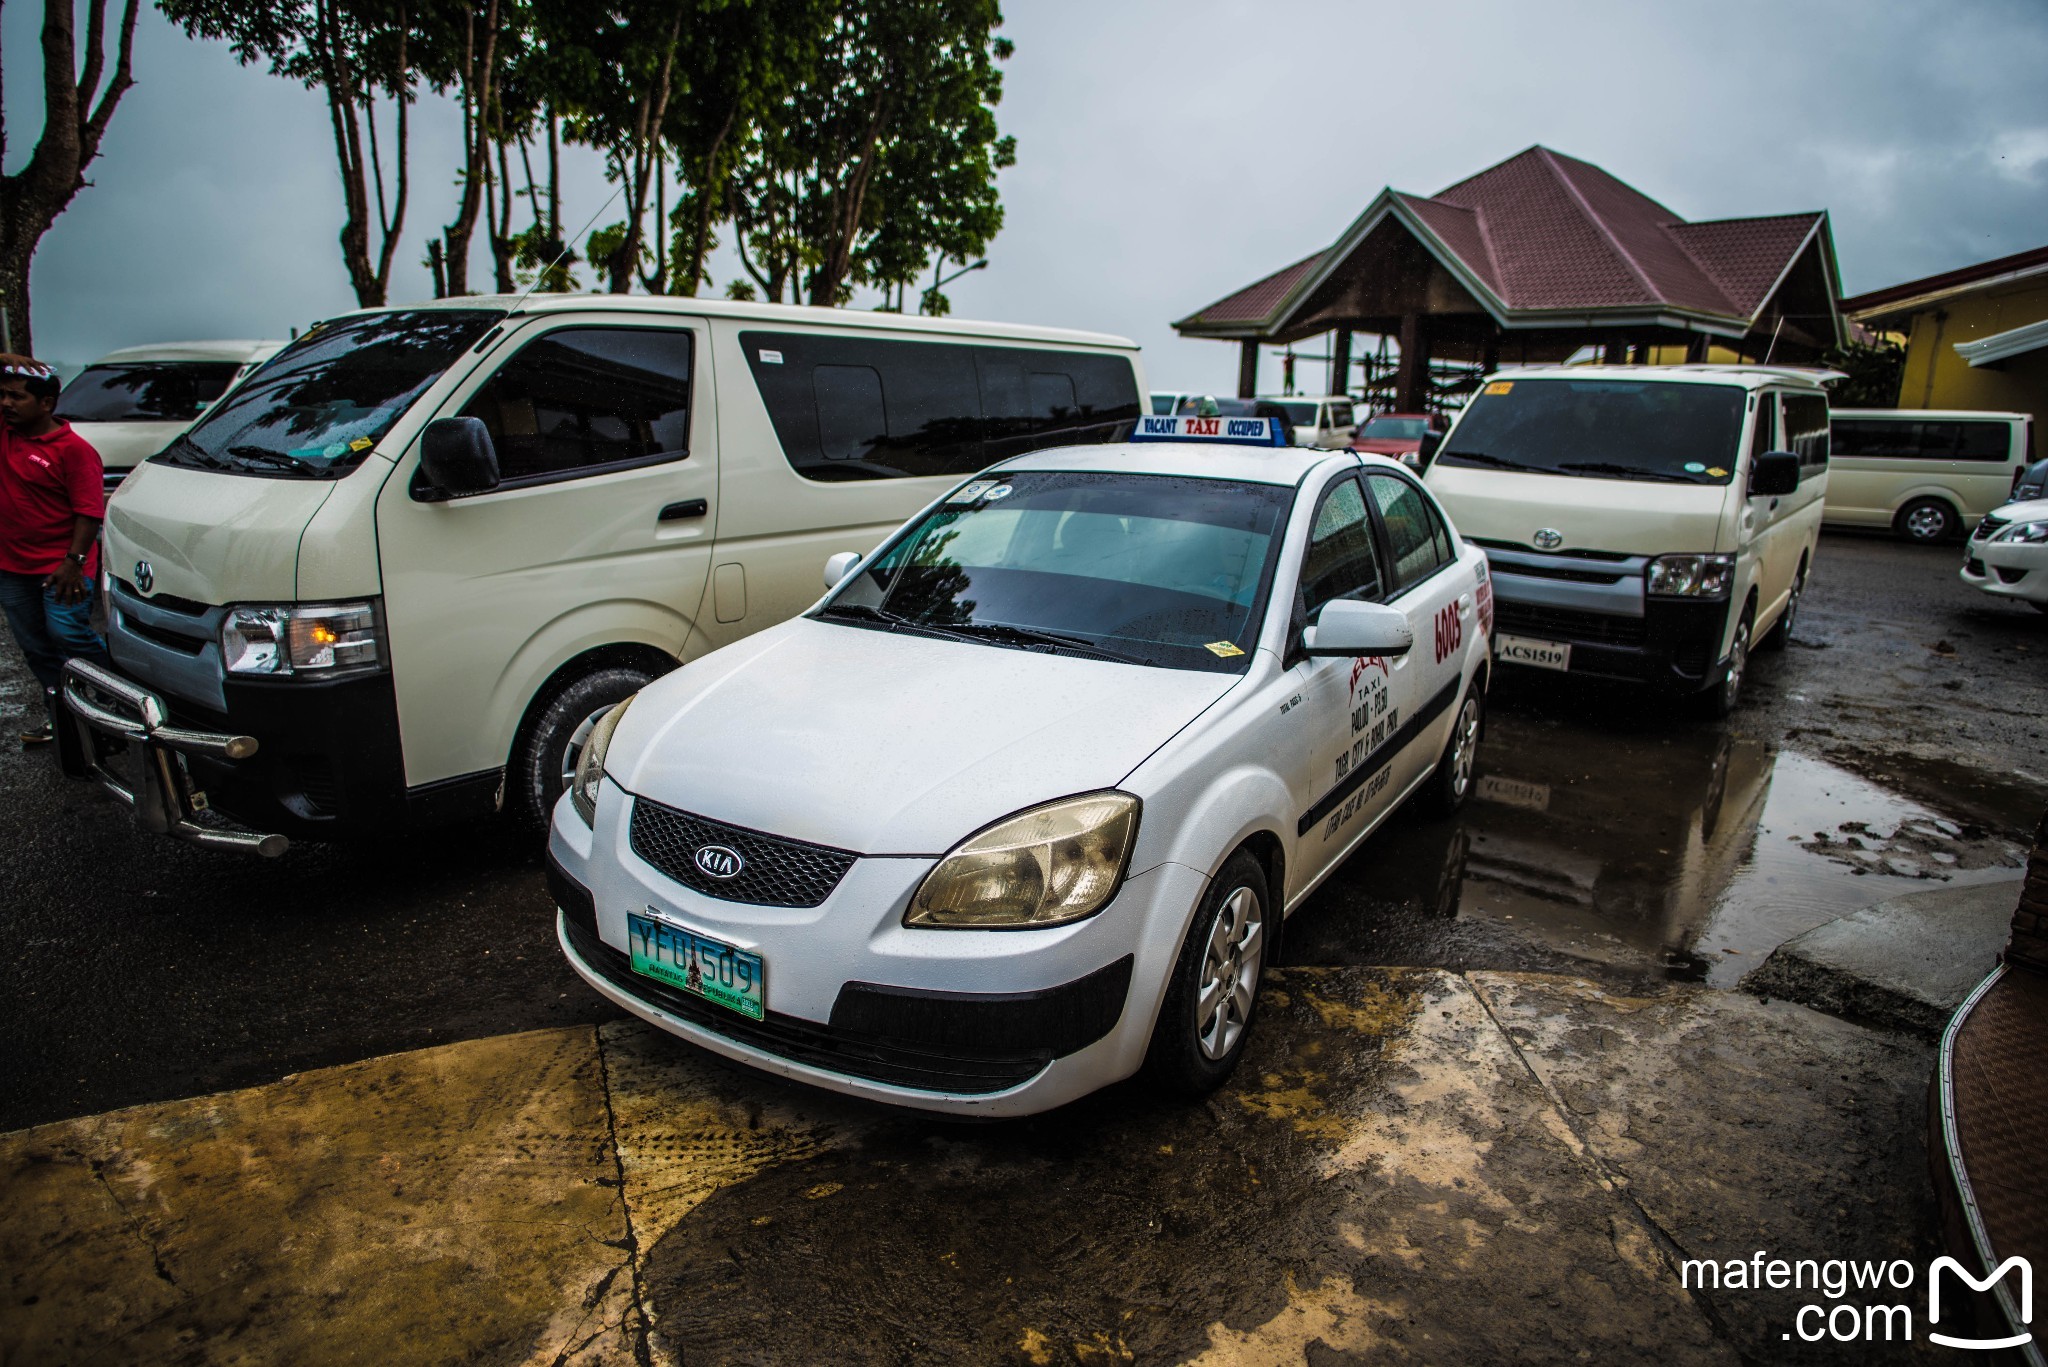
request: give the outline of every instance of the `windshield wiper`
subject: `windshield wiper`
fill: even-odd
[[[1696,483],[1690,476],[1663,471],[1649,470],[1612,463],[1596,462],[1571,462],[1559,464],[1556,468],[1565,471],[1647,481]]]
[[[238,460],[252,464],[263,465],[324,478],[328,470],[299,457],[254,446],[243,445],[228,447],[226,454]]]
[[[167,463],[193,466],[197,468],[222,469],[229,468],[226,462],[221,461],[196,443],[187,435],[182,434],[154,458],[163,460]]]
[[[1458,450],[1440,452],[1437,459],[1464,462],[1496,468],[1523,471],[1529,471],[1538,468],[1524,463],[1511,461],[1488,453]]]
[[[1106,650],[1082,638],[1045,630],[998,623],[970,623],[935,625],[931,629],[964,636],[1019,645],[1044,645],[1118,663],[1132,663],[1131,657]]]

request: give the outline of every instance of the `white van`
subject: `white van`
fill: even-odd
[[[135,465],[166,446],[240,378],[282,348],[285,342],[264,340],[166,343],[120,349],[99,359],[67,384],[59,397],[56,413],[98,452],[104,468],[106,490],[111,494]]]
[[[142,824],[199,843],[280,852],[289,838],[330,838],[490,813],[508,803],[540,819],[561,793],[594,718],[662,672],[809,607],[830,554],[873,543],[968,472],[1039,447],[1123,439],[1139,416],[1144,384],[1133,343],[1086,333],[723,301],[599,295],[471,298],[342,316],[306,334],[129,479],[105,523],[111,653],[119,675],[75,662],[66,692],[92,753],[72,757],[136,807]]]
[[[1957,539],[1987,513],[2011,499],[2019,475],[2032,458],[2031,417],[2025,413],[1951,410],[1842,410],[1832,414],[1832,457],[1824,520],[1843,526],[1890,528],[1911,541],[1929,544]]]
[[[1831,372],[1695,365],[1666,367],[1572,367],[1505,372],[1483,385],[1436,450],[1426,480],[1466,538],[1486,548],[1493,575],[1498,660],[1544,669],[1633,680],[1703,696],[1711,712],[1724,715],[1736,705],[1752,642],[1785,640],[1815,552],[1828,480],[1828,403],[1820,381]]]
[[[1293,425],[1294,445],[1322,449],[1344,449],[1350,445],[1357,432],[1353,402],[1348,396],[1299,397],[1268,395],[1261,397],[1262,401],[1278,405],[1286,411]]]

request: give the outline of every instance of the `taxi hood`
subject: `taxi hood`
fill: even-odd
[[[1723,507],[1738,492],[1725,485],[1701,485],[1518,472],[1445,465],[1440,461],[1432,465],[1424,481],[1446,509],[1459,532],[1468,538],[1531,547],[1538,529],[1553,529],[1562,535],[1560,550],[1593,550],[1635,555],[1725,552]]]
[[[336,487],[335,481],[239,476],[144,461],[136,468],[108,505],[104,536],[107,568],[116,577],[135,584],[138,561],[151,565],[152,594],[168,594],[208,604],[295,599],[299,548],[306,527]]]
[[[798,618],[719,651],[642,690],[610,745],[606,771],[629,792],[715,820],[865,854],[940,855],[977,830],[1028,806],[1117,784],[1149,755],[1237,682],[1238,675],[1152,668],[916,636]]]

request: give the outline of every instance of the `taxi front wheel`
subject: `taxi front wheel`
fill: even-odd
[[[1211,882],[1176,961],[1145,1062],[1146,1075],[1169,1093],[1191,1098],[1210,1093],[1230,1076],[1240,1058],[1253,1017],[1270,934],[1266,871],[1248,851],[1235,852]]]

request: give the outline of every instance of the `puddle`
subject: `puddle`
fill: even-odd
[[[1288,961],[1299,964],[1384,963],[1455,968],[1578,969],[1595,966],[1730,986],[1781,942],[1828,920],[1901,893],[2012,878],[2023,861],[2019,847],[1979,826],[1924,807],[1824,759],[1703,728],[1602,734],[1550,720],[1498,713],[1491,719],[1473,799],[1457,822],[1433,823],[1398,816],[1338,870],[1289,924]]]

